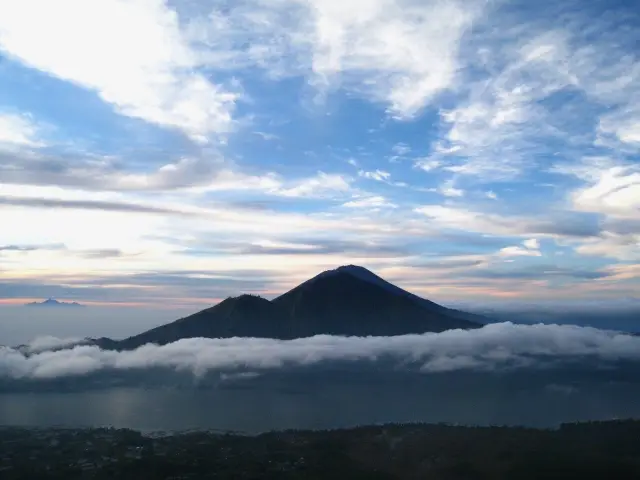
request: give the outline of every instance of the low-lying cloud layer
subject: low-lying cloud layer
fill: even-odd
[[[432,333],[391,337],[350,337],[318,336],[288,341],[251,338],[209,339],[202,338],[186,339],[162,346],[149,344],[132,351],[119,352],[102,350],[96,346],[78,345],[72,348],[53,351],[41,351],[44,345],[63,346],[65,341],[38,341],[21,350],[0,346],[0,378],[23,379],[47,379],[88,374],[104,371],[142,370],[152,368],[162,368],[190,372],[197,376],[213,371],[264,371],[289,367],[318,365],[324,362],[340,361],[353,362],[374,362],[378,360],[390,360],[399,364],[416,366],[423,372],[443,372],[459,370],[489,370],[519,367],[533,368],[555,362],[595,360],[602,363],[640,360],[640,338],[616,332],[573,326],[549,325],[518,325],[510,323],[491,324],[479,330],[452,330],[437,334]]]

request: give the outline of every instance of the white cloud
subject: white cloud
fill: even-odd
[[[0,347],[0,377],[38,379],[43,379],[88,374],[104,370],[127,370],[159,367],[191,372],[195,375],[201,375],[209,371],[260,371],[296,366],[309,366],[331,361],[372,362],[384,358],[419,368],[425,373],[459,370],[488,370],[519,367],[534,368],[548,363],[594,358],[600,363],[621,360],[640,361],[640,338],[586,327],[551,325],[518,325],[503,323],[488,325],[478,330],[452,330],[437,334],[409,335],[390,337],[346,337],[318,336],[287,341],[251,338],[213,339],[198,338],[181,340],[164,346],[146,345],[135,350],[119,352],[101,350],[96,347],[80,346],[71,349],[39,353],[28,356],[8,347]]]
[[[606,268],[607,271],[611,273],[611,276],[607,277],[606,280],[614,281],[625,280],[631,279],[640,278],[640,264],[620,264],[618,265],[613,265]]]
[[[598,132],[601,136],[600,143],[606,143],[609,136],[613,135],[618,141],[623,143],[625,147],[630,147],[636,149],[640,147],[640,109],[636,105],[629,107],[624,107],[617,111],[601,116],[598,127]],[[631,97],[636,97],[640,98],[640,91]],[[640,73],[636,76],[640,79]]]
[[[563,35],[555,33],[549,33],[528,38],[525,34],[515,47],[511,41],[508,47],[494,47],[496,58],[492,58],[500,67],[491,66],[490,74],[470,83],[468,98],[453,109],[442,111],[440,116],[447,133],[434,146],[435,160],[448,163],[445,169],[463,175],[478,177],[481,181],[489,179],[500,180],[510,179],[522,173],[523,169],[532,167],[538,152],[545,147],[539,139],[557,135],[551,113],[540,102],[571,83],[573,78],[556,68],[567,56]]]
[[[2,180],[5,184],[24,185],[51,185],[97,191],[185,191],[200,192],[220,190],[245,190],[252,189],[261,191],[272,190],[281,186],[282,180],[274,173],[266,173],[261,176],[254,176],[236,172],[231,164],[218,155],[211,154],[206,157],[183,157],[155,168],[141,171],[127,167],[131,159],[88,155],[81,160],[54,156],[39,152],[22,152],[22,156],[6,156],[0,159]]]
[[[31,354],[60,349],[67,349],[87,342],[87,339],[75,338],[59,338],[52,336],[42,336],[34,339],[24,346],[20,350],[25,352]]]
[[[228,64],[236,66],[258,65],[273,76],[305,75],[321,96],[335,88],[343,88],[385,105],[393,116],[406,118],[415,115],[439,93],[454,86],[459,66],[459,47],[465,33],[484,8],[483,1],[433,0],[418,2],[411,0],[361,0],[342,2],[319,0],[283,0],[267,2],[249,0],[236,2],[232,8],[214,10],[207,21],[196,21],[191,31],[192,36],[217,51],[208,54],[211,62],[217,66]],[[238,44],[247,45],[246,51],[238,52]]]
[[[464,196],[464,191],[460,189],[458,189],[451,187],[444,187],[439,189],[439,192],[443,195],[449,197],[460,197]]]
[[[516,236],[526,236],[537,235],[555,238],[585,238],[595,236],[599,230],[588,224],[584,224],[580,220],[565,214],[526,217],[513,215],[505,216],[466,209],[461,207],[438,205],[425,205],[414,209],[415,212],[429,218],[429,224],[441,228],[448,228],[462,231],[482,233],[493,235]]]
[[[538,257],[542,255],[538,250],[534,250],[529,248],[524,248],[517,246],[511,246],[500,249],[497,255],[502,257],[527,256],[534,256]]]
[[[395,198],[354,192],[354,181],[342,174],[319,173],[309,178],[293,179],[270,173],[245,176],[220,158],[187,156],[142,170],[148,152],[130,166],[131,159],[95,157],[85,159],[45,158],[43,152],[32,152],[27,160],[0,159],[2,181],[25,191],[0,194],[36,198],[30,184],[67,186],[65,193],[47,191],[42,199],[71,198],[78,201],[76,209],[3,206],[0,215],[6,223],[30,220],[23,232],[4,233],[2,238],[20,238],[33,242],[61,223],[90,226],[74,241],[85,248],[112,247],[153,250],[155,261],[179,266],[181,259],[169,251],[171,238],[160,245],[143,240],[144,230],[183,237],[202,234],[251,235],[279,230],[294,235],[305,229],[335,237],[360,233],[400,238],[429,231],[447,229],[516,237],[501,256],[539,255],[536,236],[564,241],[579,253],[633,261],[639,257],[639,172],[634,154],[638,146],[639,62],[614,43],[601,42],[599,23],[594,22],[589,43],[572,22],[563,22],[556,31],[551,22],[527,22],[510,29],[499,14],[478,25],[480,3],[454,0],[382,0],[335,2],[324,0],[245,0],[203,3],[200,8],[216,7],[208,18],[183,15],[191,6],[157,0],[112,0],[44,2],[26,0],[18,6],[0,6],[0,54],[93,91],[121,113],[180,130],[199,142],[233,128],[236,102],[244,96],[233,82],[224,87],[216,83],[216,72],[258,75],[306,77],[322,95],[335,89],[386,105],[394,117],[410,118],[426,106],[446,106],[433,130],[443,133],[423,159],[413,158],[415,167],[427,172],[454,172],[456,180],[422,187],[392,181],[404,165],[394,165],[393,176],[385,170],[359,170],[377,164],[345,158],[357,154],[353,144],[339,154],[363,178],[406,188],[402,198],[410,191],[435,192],[447,196],[445,205],[427,205],[416,210],[426,218],[395,210],[398,223],[380,219],[390,212],[374,210],[395,206]],[[496,208],[480,212],[469,206],[457,206],[465,194],[481,199],[486,187],[466,190],[470,181],[508,180],[560,158],[571,160],[594,142],[604,158],[571,167],[582,184],[573,190],[561,210],[572,209],[585,223],[575,226],[549,211],[529,217],[516,213],[520,202],[479,202]],[[0,115],[0,144],[32,148],[43,146],[41,126],[28,116]],[[262,212],[268,203],[293,205],[269,196],[335,199],[346,208],[308,214]],[[129,201],[145,207],[157,206],[197,214],[175,222],[174,215],[134,211],[118,213],[82,210],[81,200]],[[216,204],[216,199],[232,197],[240,205],[250,192],[254,206],[243,210]],[[380,126],[375,132],[392,137],[370,138],[383,150],[401,138]],[[256,125],[254,134],[270,140],[270,126]],[[410,146],[400,142],[391,148],[396,155],[410,154]],[[544,200],[552,200],[566,186],[559,182]],[[46,268],[65,268],[61,257],[46,264]],[[435,96],[449,89],[451,94],[439,105]],[[364,159],[378,147],[359,147]],[[53,231],[55,238],[69,238],[69,232]],[[34,268],[38,265],[35,252],[27,265]],[[488,190],[486,198],[496,200],[498,195]],[[127,197],[109,196],[116,191]]]
[[[443,162],[440,160],[427,158],[425,159],[421,159],[415,162],[415,167],[419,168],[427,172],[437,169],[443,165]]]
[[[631,123],[626,125],[618,129],[617,134],[619,139],[625,143],[629,143],[640,144],[640,118]]]
[[[2,232],[1,242],[9,244],[32,244],[36,239],[47,238],[52,242],[66,245],[69,249],[119,249],[125,251],[156,251],[158,242],[147,239],[146,235],[159,231],[168,219],[162,216],[135,212],[123,213],[96,209],[92,210],[53,208],[28,208],[17,206],[4,205],[0,210],[0,221],[15,225],[21,224],[21,228]],[[47,271],[71,271],[76,268],[83,269],[83,265],[96,264],[82,259],[68,259],[63,250],[62,251],[37,252],[21,259],[20,264],[7,267],[13,271],[22,271],[25,275],[36,274],[37,265],[40,264],[40,275]],[[124,267],[117,262],[102,262],[105,271]]]
[[[572,162],[558,163],[551,168],[551,172],[560,174],[573,176],[581,180],[595,183],[600,177],[602,172],[616,166],[616,162],[608,156],[584,156],[576,162]]]
[[[539,250],[540,246],[540,241],[539,243],[538,239],[532,238],[533,239],[528,239],[524,241],[523,240],[523,245],[528,249],[535,250]]]
[[[398,143],[392,147],[392,152],[398,156],[402,156],[406,155],[411,152],[411,147],[408,145],[404,143]]]
[[[203,142],[212,134],[230,131],[233,124],[232,115],[239,93],[213,83],[197,71],[198,59],[181,32],[179,18],[162,0],[97,0],[90,2],[79,0],[61,0],[54,3],[44,0],[25,0],[18,3],[0,3],[0,50],[27,65],[94,91],[106,102],[112,104],[121,114],[142,119],[160,125],[180,129],[194,139]]]
[[[373,196],[369,197],[361,198],[347,202],[342,205],[343,207],[354,208],[394,208],[397,206],[387,201],[383,196]]]
[[[307,0],[310,10],[311,31],[305,32],[311,41],[312,65],[316,84],[327,85],[337,82],[364,92],[376,99],[387,103],[392,113],[403,117],[415,115],[436,93],[453,86],[458,65],[457,54],[462,35],[471,24],[478,12],[479,2],[461,4],[455,1],[425,2],[374,0],[350,2],[329,2],[321,0]]]
[[[583,181],[582,185],[569,193],[568,199],[571,207],[577,211],[593,213],[601,216],[603,231],[599,238],[586,240],[576,247],[576,252],[585,255],[601,256],[626,260],[636,260],[640,258],[640,167],[636,164],[621,163],[606,157],[587,157],[576,163],[555,167],[555,172],[573,176]]]
[[[552,17],[526,18],[518,27],[502,22],[506,19],[499,8],[492,18],[492,31],[472,38],[475,46],[465,45],[465,51],[477,73],[467,80],[468,96],[452,108],[441,112],[442,127],[446,130],[441,139],[433,145],[432,159],[445,163],[448,170],[480,180],[507,180],[544,165],[541,159],[560,154],[571,157],[593,145],[616,149],[618,153],[634,154],[640,145],[640,111],[637,107],[640,97],[640,62],[630,52],[637,39],[611,17],[594,22],[580,11],[569,13],[561,22]]]
[[[443,227],[477,232],[490,233],[514,233],[515,224],[504,220],[499,217],[483,214],[465,209],[439,205],[426,205],[421,207],[416,208],[415,211],[426,216],[432,221]]]
[[[360,170],[358,173],[359,176],[367,179],[379,181],[385,181],[389,180],[390,176],[389,172],[382,170],[378,169],[374,171],[368,171]]]
[[[198,195],[188,196],[163,193],[112,193],[60,190],[53,187],[39,187],[29,193],[38,205],[47,199],[76,200],[66,208],[31,207],[3,204],[0,209],[0,224],[22,226],[18,229],[4,229],[0,235],[0,245],[38,245],[44,237],[50,243],[65,244],[66,250],[40,250],[21,252],[4,252],[3,257],[3,279],[7,281],[83,285],[83,279],[96,279],[114,272],[123,275],[141,272],[167,271],[230,272],[238,270],[262,270],[284,274],[288,278],[307,279],[310,273],[324,270],[332,266],[357,262],[372,266],[394,260],[382,260],[371,250],[342,252],[337,250],[318,255],[318,248],[296,255],[275,252],[269,255],[243,252],[243,245],[254,244],[269,247],[296,244],[308,245],[311,239],[325,239],[328,244],[339,242],[354,245],[396,245],[400,237],[416,235],[425,238],[431,234],[428,226],[399,214],[391,217],[370,209],[335,209],[331,212],[285,212],[257,206],[220,202],[211,197]],[[116,249],[127,254],[114,258],[102,258],[73,255],[78,251],[91,251]],[[109,211],[110,202],[129,202],[132,208],[116,211]],[[188,299],[190,291],[180,291],[179,295]],[[156,208],[158,213],[145,211],[147,207]],[[11,193],[19,192],[21,187],[16,185]],[[91,209],[92,201],[99,202]],[[191,251],[202,253],[191,256]],[[344,198],[353,198],[349,192]],[[284,286],[275,291],[285,291]]]
[[[351,187],[351,179],[337,174],[327,174],[323,172],[318,172],[317,176],[308,178],[298,181],[295,185],[271,190],[270,193],[290,197],[323,197],[339,195],[343,194],[349,191]]]
[[[455,188],[455,179],[450,179],[442,184],[439,188],[438,192],[445,196],[450,197],[460,197],[464,196],[464,191],[461,189]]]
[[[279,136],[274,134],[260,131],[254,131],[253,134],[258,136],[264,140],[267,141],[279,140],[280,138]]]
[[[604,231],[600,238],[587,240],[579,244],[575,249],[576,252],[583,255],[614,258],[624,261],[640,261],[640,234],[620,234]]]
[[[599,118],[595,128],[597,145],[614,149],[622,153],[636,153],[640,144],[640,109],[638,105],[640,98],[640,62],[636,56],[630,54],[624,47],[634,45],[636,41],[635,37],[629,36],[629,32],[621,25],[604,20],[595,31],[596,37],[591,36],[587,42],[591,45],[584,45],[574,52],[570,66],[579,80],[579,84],[589,99],[601,105]]]
[[[40,133],[37,126],[30,117],[23,115],[0,113],[0,148],[6,149],[10,149],[18,147],[38,147],[43,145],[40,137]]]
[[[640,219],[640,167],[636,164],[626,166],[616,166],[598,171],[596,181],[588,183],[584,188],[580,188],[572,194],[572,201],[575,208],[579,210],[606,214],[617,217]]]

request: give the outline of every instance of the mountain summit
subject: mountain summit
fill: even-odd
[[[189,316],[115,343],[111,347],[126,349],[133,348],[149,343],[166,344],[183,338],[204,337],[211,338],[254,337],[288,339],[307,337],[320,334],[352,336],[388,336],[442,331],[450,329],[481,328],[483,317],[447,308],[412,294],[384,280],[365,268],[353,265],[349,265],[323,272],[271,301],[251,294],[228,298],[216,305]]]

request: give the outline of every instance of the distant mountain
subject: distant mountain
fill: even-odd
[[[287,339],[307,337],[320,334],[354,336],[385,336],[439,332],[450,329],[468,329],[481,327],[486,319],[481,316],[447,308],[412,294],[384,280],[363,267],[350,265],[324,272],[271,301],[251,294],[228,298],[216,305],[189,316],[120,341],[101,339],[94,341],[103,348],[132,349],[148,343],[165,344],[184,338],[204,337],[211,338],[252,337]]]
[[[25,304],[25,306],[34,307],[50,307],[54,308],[59,307],[85,307],[85,305],[80,304],[76,302],[61,302],[51,298],[48,299],[41,302],[33,302]]]

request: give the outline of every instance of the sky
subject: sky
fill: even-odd
[[[271,298],[323,270],[346,264],[360,264],[404,288],[440,303],[595,301],[613,305],[640,302],[640,11],[634,1],[326,0],[21,0],[0,2],[0,303],[17,304],[49,297],[101,306],[180,309],[201,307],[239,293],[256,293]]]

